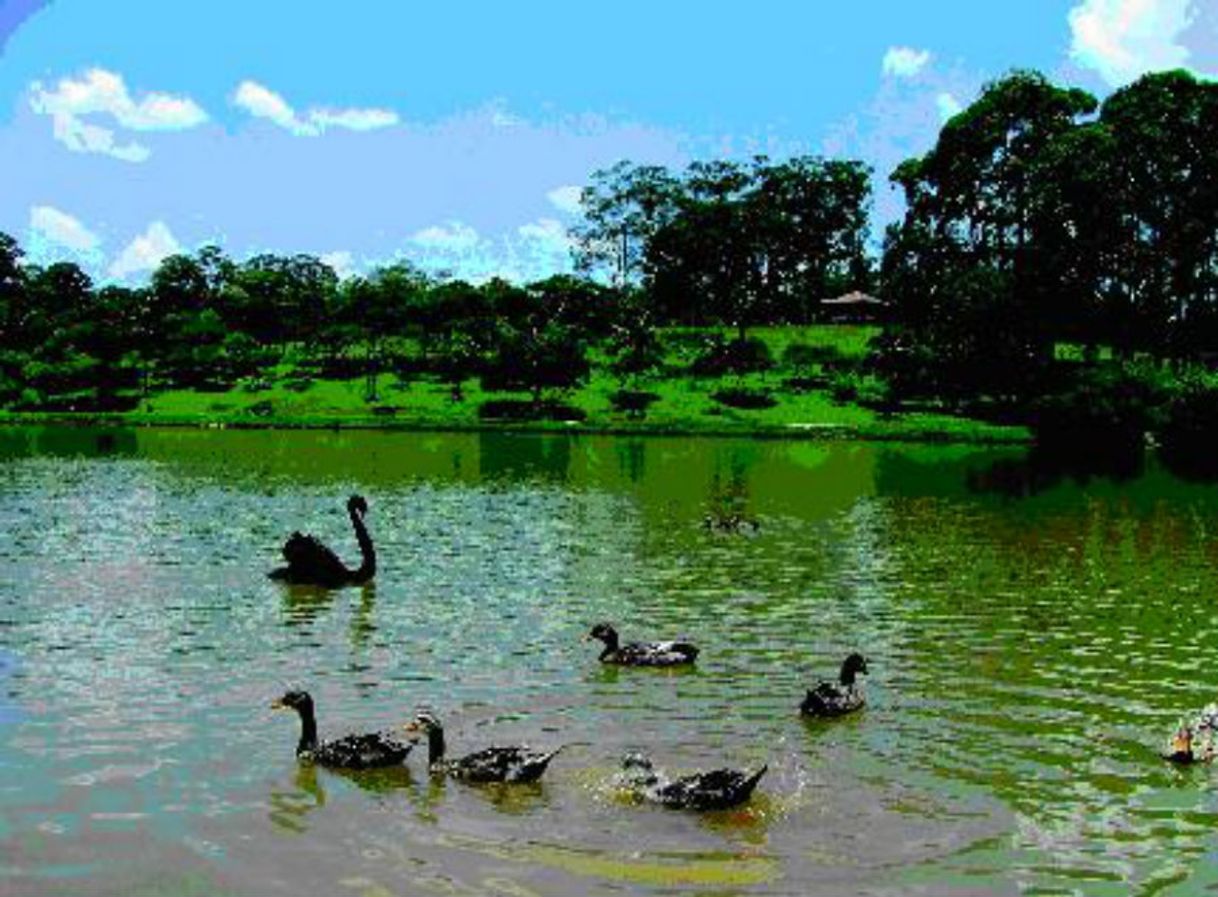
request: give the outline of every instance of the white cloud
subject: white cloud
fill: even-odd
[[[882,63],[882,74],[907,78],[914,77],[924,68],[931,58],[931,53],[927,50],[917,50],[907,47],[890,47],[884,55]]]
[[[50,90],[37,80],[30,85],[30,104],[34,111],[52,117],[54,137],[75,152],[102,153],[126,161],[138,162],[148,158],[149,150],[137,142],[118,143],[114,130],[85,120],[86,115],[108,115],[122,128],[137,131],[179,130],[195,127],[207,120],[207,114],[191,99],[158,92],[147,92],[138,102],[131,96],[121,75],[99,68],[87,70],[80,79],[63,78]]]
[[[1178,38],[1193,22],[1192,0],[1082,0],[1068,15],[1072,34],[1071,57],[1081,65],[1096,70],[1109,85],[1121,86],[1150,71],[1174,68],[1184,65],[1189,57],[1189,50],[1178,42]]]
[[[479,245],[481,238],[475,229],[459,221],[452,221],[445,225],[432,226],[416,232],[409,238],[410,242],[424,249],[458,253],[471,251]]]
[[[582,188],[575,185],[563,185],[547,192],[546,197],[555,208],[569,215],[578,215],[582,211],[580,200]]]
[[[530,282],[557,273],[571,270],[570,251],[571,241],[562,223],[552,218],[542,218],[517,227],[515,231],[496,238],[483,236],[474,228],[462,222],[454,221],[424,229],[408,238],[411,260],[429,270],[444,270],[457,277],[477,283],[498,276],[517,283]]]
[[[322,254],[318,259],[330,267],[341,280],[354,272],[354,263],[353,254],[349,251],[341,250]]]
[[[397,114],[389,110],[371,108],[361,109],[354,108],[350,109],[321,109],[309,111],[309,119],[322,129],[336,127],[359,131],[373,130],[394,125],[399,121]]]
[[[939,113],[940,119],[945,122],[963,110],[962,104],[949,92],[944,91],[937,94],[935,98],[936,105]]]
[[[43,239],[51,243],[82,253],[88,253],[96,249],[100,244],[99,238],[85,227],[77,218],[51,206],[33,206],[30,211],[30,228]]]
[[[253,116],[266,119],[297,136],[318,136],[331,127],[357,131],[366,131],[388,127],[398,123],[399,116],[391,110],[372,108],[350,108],[346,109],[314,108],[309,110],[302,116],[278,93],[254,81],[246,80],[239,85],[233,96],[233,102]]]
[[[150,223],[145,233],[135,237],[122,251],[109,267],[108,276],[118,279],[124,279],[132,274],[155,269],[163,259],[181,251],[181,247],[170,231],[166,224],[159,220]]]

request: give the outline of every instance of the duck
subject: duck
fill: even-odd
[[[1218,732],[1218,704],[1211,704],[1204,708],[1195,719],[1181,724],[1171,738],[1166,750],[1160,752],[1160,756],[1165,760],[1181,765],[1188,765],[1199,762],[1208,763],[1213,761],[1218,754],[1218,748],[1215,744],[1215,737]]]
[[[457,779],[473,783],[492,783],[496,782],[519,783],[534,782],[540,778],[561,748],[546,752],[533,750],[525,746],[494,746],[454,759],[447,758],[444,731],[440,720],[428,711],[419,711],[412,722],[405,725],[403,730],[414,735],[425,735],[428,739],[428,763],[430,771],[435,774],[445,774]]]
[[[868,674],[867,660],[860,654],[856,652],[851,654],[843,661],[838,683],[822,681],[813,689],[807,690],[806,696],[800,706],[801,714],[813,717],[828,718],[841,716],[861,709],[865,703],[863,694],[856,680],[856,674]]]
[[[271,571],[268,575],[271,579],[295,585],[308,585],[329,588],[367,584],[375,577],[377,566],[376,552],[364,520],[369,508],[366,499],[359,495],[351,495],[346,505],[361,554],[361,564],[357,569],[348,568],[331,549],[314,536],[293,532],[283,545],[282,554],[288,565]]]
[[[656,771],[651,760],[644,755],[633,753],[623,759],[622,784],[643,798],[670,808],[698,810],[715,810],[731,808],[747,801],[768,769],[768,763],[751,773],[725,768],[691,774],[675,779],[670,779]]]
[[[618,634],[611,624],[604,622],[595,625],[585,637],[584,641],[595,639],[603,642],[605,646],[598,659],[603,663],[636,666],[673,666],[694,663],[700,651],[699,647],[687,642],[675,641],[648,643],[634,643],[620,644]]]
[[[721,513],[706,513],[703,518],[703,527],[708,531],[720,534],[754,536],[760,532],[760,523],[756,519],[750,518],[738,513]]]
[[[352,734],[328,741],[318,741],[314,702],[307,691],[293,689],[271,703],[272,710],[291,709],[297,712],[301,721],[301,734],[295,753],[299,760],[330,768],[357,770],[386,768],[403,765],[414,745],[400,742],[382,733]]]

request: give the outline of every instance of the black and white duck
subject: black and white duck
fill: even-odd
[[[800,706],[800,712],[806,716],[825,718],[838,717],[861,709],[866,704],[860,685],[856,681],[857,674],[868,674],[867,662],[860,653],[851,653],[842,664],[838,683],[822,681],[815,688],[807,690],[806,696]]]
[[[611,624],[604,622],[598,624],[584,637],[585,641],[595,639],[601,641],[605,646],[598,658],[602,663],[636,666],[673,666],[694,663],[699,653],[699,648],[691,643],[679,641],[644,643],[637,642],[621,644],[617,632]]]
[[[272,703],[272,709],[292,709],[298,713],[301,723],[301,734],[296,751],[297,758],[322,766],[340,769],[361,770],[402,766],[412,748],[412,744],[400,742],[382,733],[353,734],[327,741],[318,741],[313,699],[306,691],[293,689]]]
[[[553,758],[562,748],[546,752],[533,750],[525,746],[494,746],[454,759],[446,758],[446,746],[443,727],[436,717],[425,711],[420,711],[412,722],[405,726],[405,731],[415,734],[425,734],[428,740],[428,764],[433,773],[446,774],[463,781],[478,783],[504,782],[517,783],[533,782],[540,778]]]
[[[672,780],[655,769],[651,760],[639,754],[629,754],[623,760],[623,773],[620,781],[622,785],[647,800],[672,808],[699,810],[726,809],[748,801],[768,767],[764,765],[752,773],[725,768],[691,774]]]

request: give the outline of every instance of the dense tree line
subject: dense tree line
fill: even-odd
[[[646,374],[659,360],[655,327],[668,323],[730,325],[744,338],[749,325],[811,318],[816,301],[828,291],[865,283],[868,172],[861,164],[800,158],[777,164],[758,156],[749,166],[730,162],[696,163],[682,174],[624,163],[597,175],[583,197],[587,220],[579,235],[581,276],[560,275],[522,286],[496,280],[480,285],[435,277],[403,261],[343,280],[315,256],[261,254],[238,263],[213,246],[163,259],[145,287],[95,286],[78,266],[67,261],[44,267],[24,264],[21,248],[8,236],[0,237],[0,332],[4,337],[0,369],[0,404],[18,408],[126,408],[149,390],[179,387],[217,391],[285,364],[318,376],[365,377],[368,400],[376,400],[381,373],[426,372],[451,383],[456,397],[465,378],[480,376],[488,389],[529,391],[536,405],[545,389],[571,387],[589,375],[588,349],[595,344],[624,383]],[[611,285],[588,275],[605,264],[612,268]]]
[[[623,163],[596,173],[582,195],[584,222],[576,231],[578,267],[585,271],[607,270],[615,284],[642,286],[661,321],[691,325],[719,323],[737,327],[743,340],[750,324],[788,322],[807,323],[815,319],[819,300],[849,289],[867,287],[870,273],[866,251],[870,170],[860,162],[801,157],[778,163],[758,155],[749,164],[726,160],[693,163],[679,176],[662,167]]]
[[[904,191],[908,209],[903,220],[887,230],[882,266],[885,295],[897,305],[900,325],[889,335],[885,358],[888,371],[912,394],[1030,398],[1052,385],[1054,350],[1062,341],[1081,344],[1085,357],[1094,358],[1102,345],[1122,358],[1187,359],[1218,351],[1218,156],[1212,148],[1218,128],[1218,86],[1180,70],[1149,75],[1111,95],[1101,104],[1087,92],[1055,86],[1035,72],[1017,72],[986,87],[979,99],[945,124],[931,152],[901,164],[891,177]]]
[[[0,405],[16,408],[126,408],[140,396],[161,388],[223,389],[269,375],[364,378],[368,400],[376,402],[381,375],[425,373],[448,384],[459,399],[463,382],[477,375],[487,388],[529,392],[536,407],[547,389],[574,387],[589,375],[589,352],[636,390],[661,361],[656,329],[668,325],[729,328],[692,366],[694,375],[757,370],[770,362],[747,331],[755,325],[815,322],[821,299],[852,289],[879,290],[893,311],[854,393],[891,404],[912,401],[1004,414],[1047,431],[1115,420],[1132,442],[1140,439],[1154,408],[1164,434],[1218,434],[1218,385],[1204,367],[1218,355],[1218,84],[1179,70],[1148,75],[1101,101],[1084,91],[1055,85],[1038,73],[1017,71],[987,86],[975,102],[946,122],[930,152],[901,164],[890,177],[905,193],[905,216],[888,228],[878,261],[867,254],[870,170],[860,162],[811,158],[697,161],[682,171],[624,162],[593,174],[581,197],[582,220],[573,231],[577,274],[522,285],[493,280],[480,286],[432,275],[402,261],[342,280],[317,257],[264,254],[236,262],[214,246],[164,259],[144,286],[95,285],[75,264],[27,265],[15,240],[0,234]]]

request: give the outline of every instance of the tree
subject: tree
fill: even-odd
[[[608,169],[595,171],[581,195],[582,224],[574,229],[576,268],[585,274],[608,269],[612,284],[619,287],[641,282],[645,275],[643,264],[648,244],[654,235],[675,214],[678,183],[664,166],[639,165],[623,160]]]
[[[1218,306],[1218,163],[1213,148],[1213,136],[1218,130],[1218,83],[1201,81],[1185,70],[1149,74],[1111,95],[1102,106],[1099,123],[1107,130],[1111,143],[1108,211],[1117,228],[1104,272],[1112,286],[1110,300],[1132,311],[1124,321],[1122,341],[1132,348],[1144,348],[1164,356],[1199,349],[1192,324]]]
[[[1080,253],[1079,230],[1089,222],[1082,205],[1104,181],[1074,182],[1079,170],[1069,154],[1083,149],[1104,159],[1103,135],[1078,136],[1083,117],[1096,109],[1096,99],[1082,90],[1056,88],[1037,72],[1016,72],[986,87],[978,100],[945,124],[934,147],[925,157],[908,160],[894,171],[891,178],[905,190],[906,217],[886,234],[882,271],[886,296],[897,303],[898,320],[881,359],[911,384],[920,380],[919,389],[1011,396],[1031,389],[1041,369],[1052,359],[1054,341],[1070,333],[1069,323],[1085,319],[1085,299],[1095,273]]]
[[[483,388],[488,390],[531,391],[534,408],[539,405],[544,391],[548,389],[563,390],[572,388],[585,380],[590,371],[585,344],[576,331],[555,321],[540,323],[523,322],[523,326],[503,325],[493,352],[484,369],[482,379]]]

